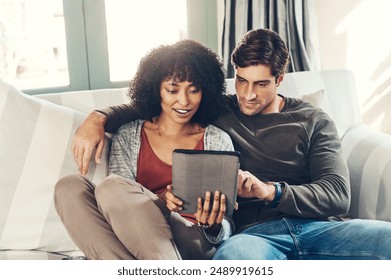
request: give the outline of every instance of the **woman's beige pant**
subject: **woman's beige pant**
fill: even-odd
[[[56,209],[71,238],[88,259],[182,259],[210,259],[217,249],[205,237],[202,229],[183,218],[177,213],[169,211],[162,200],[158,199],[156,195],[136,182],[114,175],[109,176],[96,186],[86,177],[79,175],[70,175],[63,178],[55,185],[55,203]]]

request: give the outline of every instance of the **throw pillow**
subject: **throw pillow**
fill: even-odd
[[[333,116],[330,114],[332,113],[331,109],[325,90],[320,90],[318,91],[300,96],[298,97],[301,99],[309,103],[314,106],[314,107],[319,108],[326,112],[329,116]]]
[[[86,115],[72,109],[54,104],[48,101],[24,94],[12,86],[0,80],[0,222],[0,250],[38,250],[59,253],[64,253],[78,250],[68,235],[55,210],[53,201],[54,187],[57,181],[64,176],[78,171],[72,155],[70,147],[73,135],[75,131]],[[90,170],[88,175],[95,183],[107,176],[107,159],[102,159],[102,164]]]

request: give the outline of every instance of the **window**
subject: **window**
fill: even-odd
[[[186,38],[197,39],[213,49],[216,44],[209,39],[213,38],[217,43],[217,32],[213,17],[216,13],[215,1],[205,0],[103,0],[0,0],[0,78],[6,79],[25,92],[31,94],[127,86],[141,57],[152,47]]]
[[[122,0],[113,1],[105,0],[105,8],[108,42],[108,46],[110,77],[110,81],[122,81],[127,80],[136,70],[137,63],[146,52],[148,50],[160,44],[170,43],[187,37],[187,18],[186,1],[180,0],[145,0],[137,2],[134,1]]]
[[[69,85],[69,79],[66,50],[64,20],[63,15],[62,0],[37,0],[33,1],[21,0],[0,0],[0,76],[6,80],[12,81],[19,89],[61,86]]]

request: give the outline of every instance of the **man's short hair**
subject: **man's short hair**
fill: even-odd
[[[277,33],[269,29],[257,29],[248,31],[233,51],[231,58],[231,62],[234,68],[238,67],[243,68],[255,65],[262,64],[270,67],[273,76],[278,77],[284,73],[289,59],[289,52],[284,42]]]

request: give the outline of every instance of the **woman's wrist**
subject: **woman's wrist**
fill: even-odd
[[[206,233],[208,234],[216,237],[220,233],[222,226],[222,224],[215,224],[211,226],[206,228],[204,227],[203,227]]]

